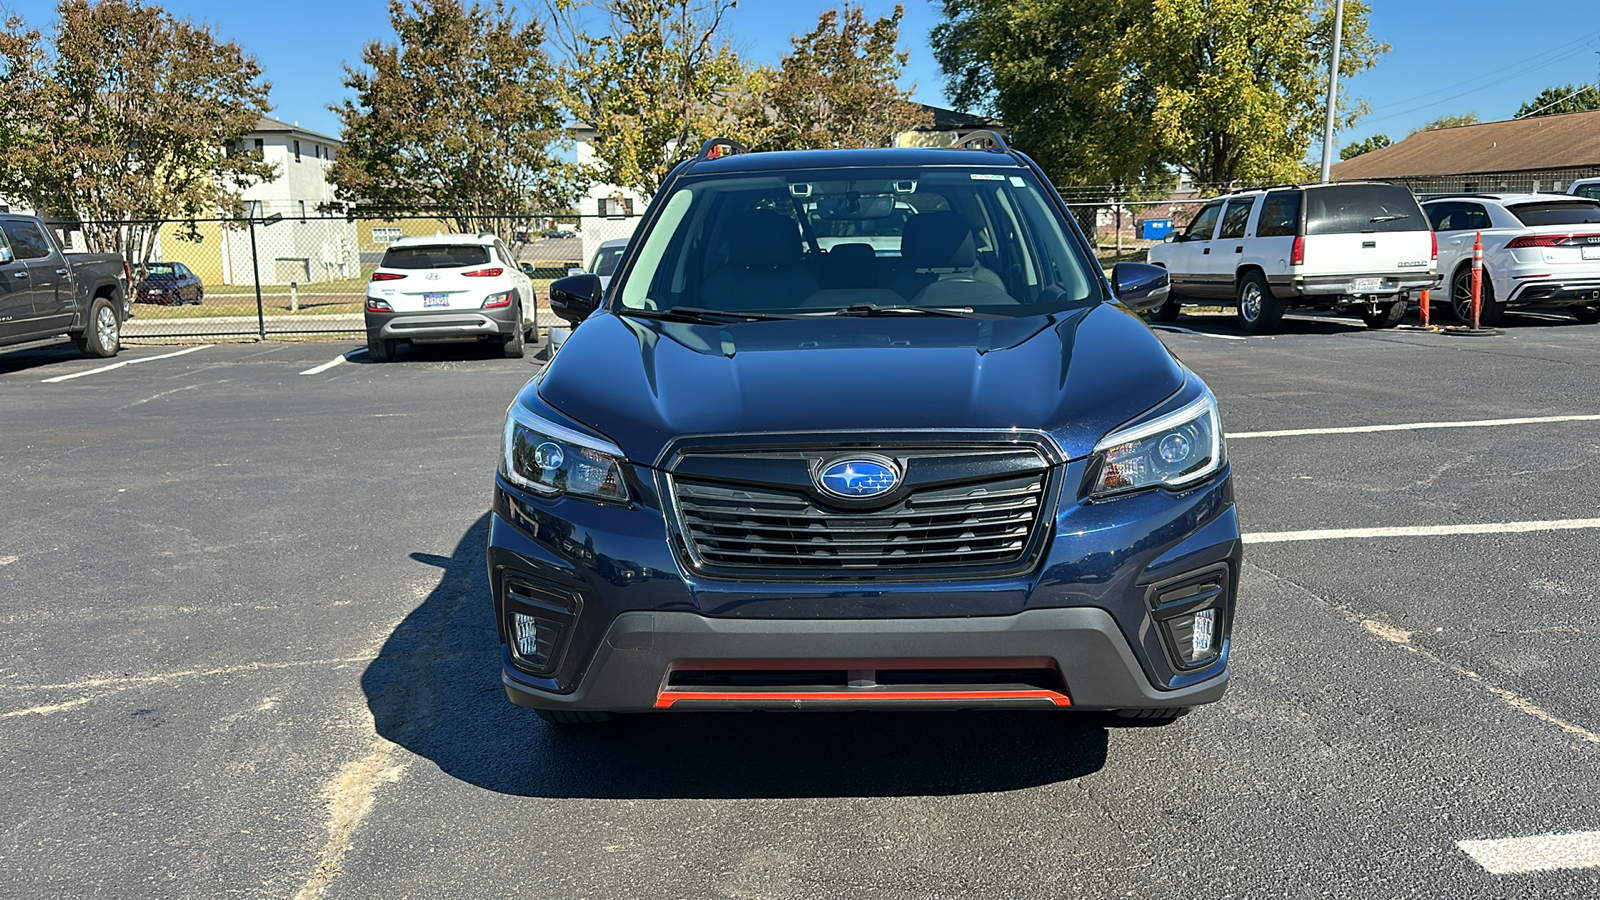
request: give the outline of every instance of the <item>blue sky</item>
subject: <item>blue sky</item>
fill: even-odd
[[[1336,137],[1339,145],[1380,132],[1398,139],[1423,123],[1443,115],[1475,112],[1485,120],[1509,118],[1520,104],[1548,85],[1600,80],[1600,3],[1595,0],[1544,0],[1531,8],[1496,0],[1373,0],[1372,32],[1394,48],[1375,69],[1350,80],[1344,87],[1370,103],[1373,113]],[[342,97],[342,63],[357,61],[364,41],[392,38],[383,0],[275,0],[271,3],[170,0],[165,5],[174,13],[210,22],[223,37],[236,41],[260,60],[271,83],[275,116],[321,132],[337,132],[337,119],[325,108]],[[728,32],[742,55],[771,62],[789,48],[789,37],[812,28],[820,11],[835,4],[826,0],[743,0],[727,19]],[[918,101],[946,106],[943,81],[926,40],[939,18],[937,2],[907,0],[901,40],[911,54],[904,84],[916,83]],[[37,27],[53,22],[55,4],[41,0],[0,0]],[[887,13],[894,0],[865,0],[868,15]]]

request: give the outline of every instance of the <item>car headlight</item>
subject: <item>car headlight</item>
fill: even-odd
[[[1109,434],[1096,445],[1091,462],[1094,481],[1090,497],[1103,497],[1155,486],[1180,487],[1204,479],[1220,469],[1224,461],[1225,451],[1214,397],[1209,392],[1182,408],[1152,421],[1131,426]]]
[[[505,426],[502,472],[509,481],[536,493],[549,496],[569,494],[619,502],[629,499],[622,472],[623,453],[619,448],[602,440],[577,432],[540,418],[519,405],[512,405]]]

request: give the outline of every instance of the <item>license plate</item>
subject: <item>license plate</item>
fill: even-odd
[[[1585,246],[1581,248],[1581,258],[1584,260],[1600,260],[1600,246]]]
[[[1351,293],[1360,294],[1377,292],[1382,286],[1382,279],[1378,278],[1359,278],[1352,281],[1350,289]]]
[[[423,304],[424,308],[437,308],[448,307],[449,304],[448,295],[444,293],[428,293],[423,295]]]

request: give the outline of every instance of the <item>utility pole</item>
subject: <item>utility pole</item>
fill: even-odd
[[[1342,31],[1342,21],[1344,0],[1336,0],[1336,7],[1332,51],[1329,64],[1329,80],[1320,182],[1325,183],[1330,182],[1330,175],[1335,126],[1339,67],[1341,53]]]

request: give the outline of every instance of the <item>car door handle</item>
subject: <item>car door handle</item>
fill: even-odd
[[[21,271],[17,271],[15,274],[15,277],[25,279],[29,277],[28,272],[25,270]]]
[[[1365,249],[1375,249],[1377,245],[1375,241],[1364,241],[1361,246]]]
[[[67,273],[67,270],[63,268],[59,268],[55,270],[55,274],[59,275],[63,275]]]
[[[1203,255],[1209,255],[1210,253],[1210,248],[1208,247],[1203,249]]]
[[[1241,246],[1237,246],[1235,249],[1235,253],[1242,254],[1244,248]]]

